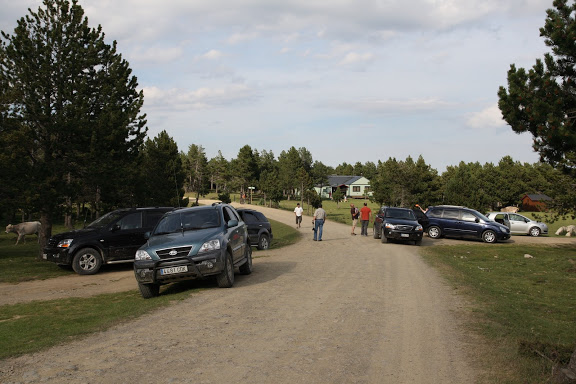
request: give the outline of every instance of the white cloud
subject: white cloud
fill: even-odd
[[[504,121],[500,110],[496,104],[495,104],[481,111],[472,114],[467,120],[467,126],[474,128],[495,128],[505,126],[506,122]]]
[[[170,47],[155,45],[156,46],[147,47],[137,46],[130,52],[129,56],[131,60],[135,60],[143,62],[151,63],[156,63],[171,62],[180,58],[183,56],[183,49],[180,47]]]
[[[361,63],[366,63],[371,61],[374,59],[375,55],[371,53],[363,53],[349,52],[340,63],[340,65],[353,65]]]
[[[199,58],[201,59],[210,60],[217,60],[223,57],[224,56],[222,52],[218,50],[213,49],[201,55],[200,56]]]
[[[256,91],[247,86],[240,84],[230,85],[220,88],[199,88],[195,90],[190,90],[177,88],[167,89],[163,89],[156,87],[143,87],[146,106],[153,109],[157,108],[165,110],[182,110],[186,111],[190,109],[211,109],[228,105],[246,103],[256,98]]]

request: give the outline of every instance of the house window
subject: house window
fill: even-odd
[[[369,193],[370,191],[370,186],[365,186],[364,191],[365,193]]]
[[[353,186],[353,192],[355,192],[359,193],[360,191],[360,186]]]

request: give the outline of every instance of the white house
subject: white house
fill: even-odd
[[[317,185],[315,188],[316,192],[323,198],[331,198],[333,192],[339,187],[342,191],[344,196],[351,198],[363,198],[366,196],[371,196],[372,192],[370,188],[370,184],[369,180],[362,176],[348,176],[332,175],[328,177],[328,185]]]

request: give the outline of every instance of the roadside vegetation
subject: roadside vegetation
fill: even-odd
[[[472,299],[471,317],[475,320],[468,326],[486,338],[487,344],[482,347],[476,343],[476,352],[486,364],[485,377],[481,382],[516,383],[549,383],[553,368],[556,364],[567,365],[570,359],[576,338],[576,248],[572,246],[552,246],[500,244],[485,245],[462,241],[463,244],[420,248],[425,260],[438,269],[451,283],[460,294]]]

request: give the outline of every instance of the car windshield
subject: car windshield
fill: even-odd
[[[153,234],[158,235],[184,231],[196,230],[209,228],[220,227],[220,219],[217,210],[210,210],[195,210],[172,213],[163,217],[156,227]]]
[[[387,209],[386,212],[385,217],[388,218],[400,219],[411,220],[416,220],[414,214],[411,210],[397,209]]]
[[[93,222],[86,226],[86,228],[88,228],[99,229],[107,226],[115,222],[123,216],[126,213],[117,211],[113,211],[102,216]]]

